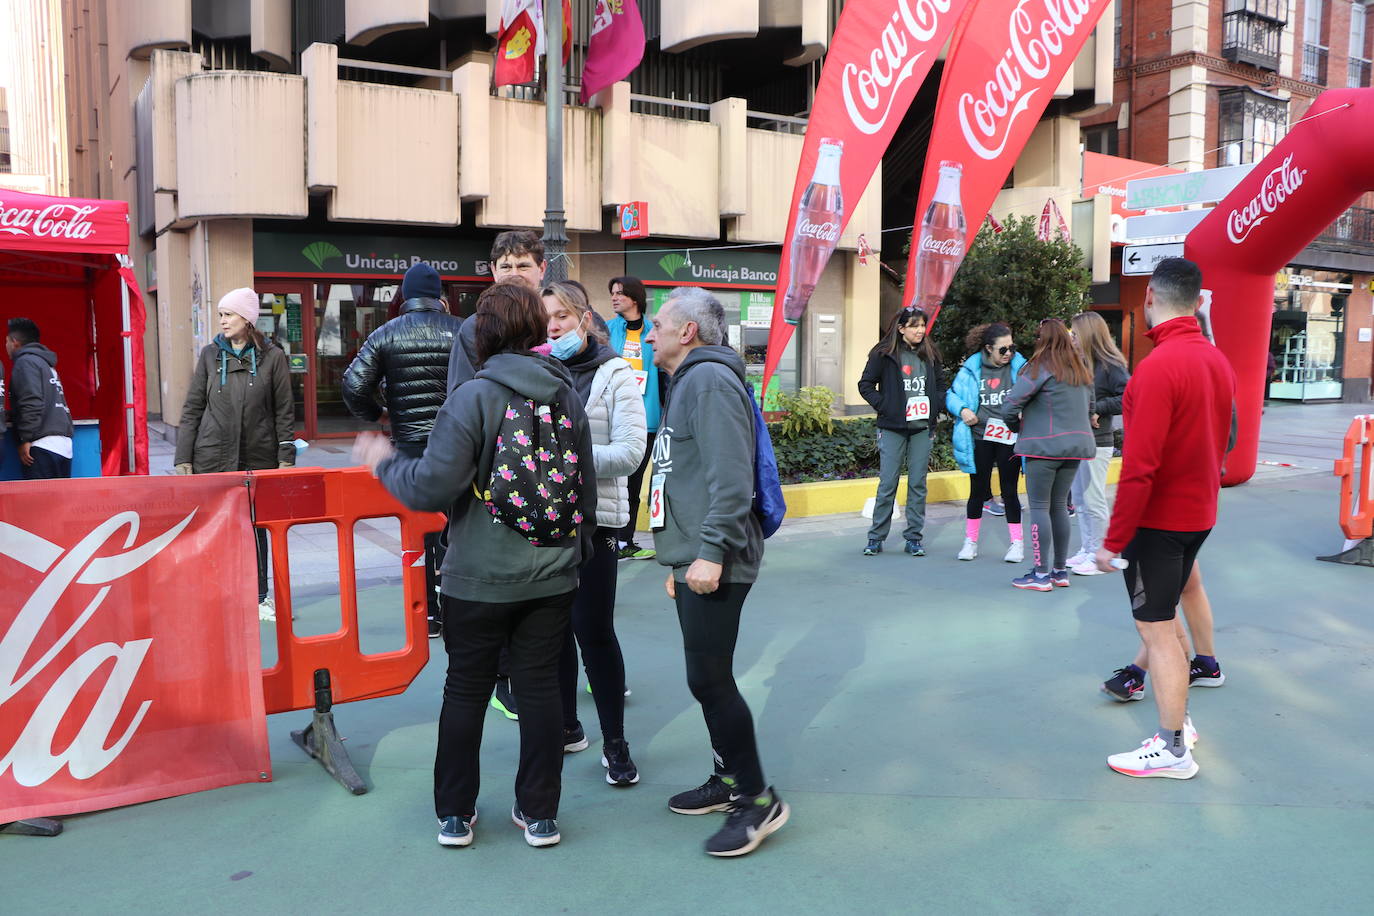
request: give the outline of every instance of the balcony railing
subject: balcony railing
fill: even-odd
[[[1277,71],[1280,60],[1280,44],[1284,23],[1277,21],[1247,10],[1238,10],[1224,14],[1223,20],[1223,33],[1222,56],[1231,61],[1250,64],[1258,68]]]
[[[1328,62],[1328,47],[1306,43],[1303,47],[1302,74],[1303,81],[1325,86],[1327,82]]]
[[[1352,207],[1343,213],[1322,233],[1316,239],[1317,243],[1374,252],[1374,209],[1362,207]]]
[[[1349,61],[1347,81],[1347,88],[1365,88],[1371,86],[1371,60],[1352,57]]]

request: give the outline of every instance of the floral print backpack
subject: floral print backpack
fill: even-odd
[[[573,423],[565,413],[549,406],[516,397],[509,401],[498,431],[491,475],[485,491],[477,494],[495,520],[521,533],[534,547],[561,546],[575,535],[584,518],[577,504],[583,480]]]

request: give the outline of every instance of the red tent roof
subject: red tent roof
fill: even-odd
[[[82,254],[125,254],[129,246],[128,204],[124,201],[50,197],[0,189],[0,250]]]

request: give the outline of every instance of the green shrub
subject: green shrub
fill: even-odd
[[[783,430],[784,421],[769,424],[782,482],[786,484],[830,480],[843,480],[877,476],[879,472],[876,417],[834,420],[831,433],[815,432],[787,439]],[[948,417],[940,416],[935,427],[929,471],[955,470],[950,436],[952,424]]]
[[[796,440],[802,437],[815,434],[831,435],[834,431],[831,415],[835,397],[834,391],[822,386],[803,387],[796,395],[780,391],[777,397],[778,409],[788,414],[780,421],[779,432],[782,439]]]

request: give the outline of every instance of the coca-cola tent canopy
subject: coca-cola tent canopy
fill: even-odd
[[[127,254],[129,242],[128,205],[122,201],[57,198],[0,189],[0,323],[19,316],[32,318],[41,328],[42,342],[57,354],[59,375],[74,419],[97,419],[100,424],[103,475],[148,473],[143,337],[146,312]]]

